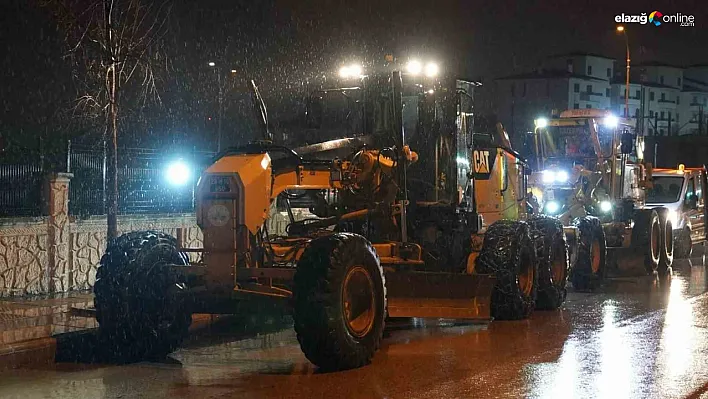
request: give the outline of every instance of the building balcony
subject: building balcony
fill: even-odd
[[[580,100],[583,101],[599,101],[601,100],[597,97],[603,98],[605,97],[603,93],[586,92],[580,93]]]
[[[676,104],[676,101],[674,100],[660,99],[659,98],[658,103],[667,103]]]

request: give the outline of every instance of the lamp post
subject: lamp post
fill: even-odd
[[[626,48],[626,75],[625,98],[625,117],[628,118],[629,116],[629,112],[628,103],[629,95],[630,73],[630,54],[628,38],[627,32],[624,26],[619,25],[616,29],[617,32],[623,34],[625,38]]]

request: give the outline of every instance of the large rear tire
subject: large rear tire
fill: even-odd
[[[658,271],[661,254],[662,231],[659,216],[656,210],[652,209],[644,209],[636,211],[632,238],[633,246],[640,256],[644,255],[644,264],[646,273],[650,275]]]
[[[99,332],[111,346],[110,350],[112,359],[118,362],[125,362],[163,358],[178,348],[187,335],[192,317],[181,291],[186,290],[186,284],[182,277],[165,265],[188,265],[188,260],[185,254],[178,251],[176,239],[164,233],[153,231],[141,231],[124,234],[110,243],[100,262],[94,287],[96,315],[99,326]]]
[[[605,277],[607,260],[606,247],[606,241],[603,229],[598,218],[587,216],[577,220],[573,223],[578,229],[579,233],[578,242],[578,255],[574,264],[571,270],[571,281],[574,289],[578,291],[584,291],[593,290],[599,286]]]
[[[671,221],[668,217],[668,209],[664,208],[659,208],[658,211],[661,234],[660,253],[660,258],[657,270],[660,276],[664,276],[670,273],[674,258],[674,247],[673,226]]]
[[[491,300],[491,314],[493,318],[501,320],[515,320],[528,318],[534,310],[538,286],[538,267],[535,247],[531,238],[529,225],[525,222],[509,221],[498,221],[491,225],[485,233],[483,246],[479,256],[476,261],[476,272],[482,274],[494,274],[496,278]]]
[[[565,300],[567,292],[566,287],[569,268],[568,246],[561,221],[555,218],[547,217],[539,217],[529,222],[533,230],[541,234],[543,242],[543,246],[538,256],[538,290],[535,308],[539,310],[554,310],[560,307]]]
[[[384,275],[378,257],[368,240],[361,236],[349,233],[339,233],[313,240],[303,254],[298,264],[294,279],[294,321],[298,340],[305,355],[314,365],[326,370],[342,370],[356,368],[369,364],[380,345],[383,333],[386,304],[386,295]]]

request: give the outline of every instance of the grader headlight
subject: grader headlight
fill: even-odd
[[[570,177],[570,175],[567,171],[563,170],[544,170],[542,173],[542,179],[543,183],[547,184],[562,183],[560,184],[567,183]]]

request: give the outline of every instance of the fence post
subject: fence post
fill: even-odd
[[[66,169],[66,173],[71,173],[71,139],[67,140],[67,155],[66,162],[67,166]]]
[[[69,198],[69,183],[73,175],[69,173],[54,173],[49,175],[46,181],[46,188],[48,203],[48,238],[47,242],[48,248],[48,260],[47,275],[49,292],[65,292],[71,288],[71,271],[70,256],[68,204]]]

